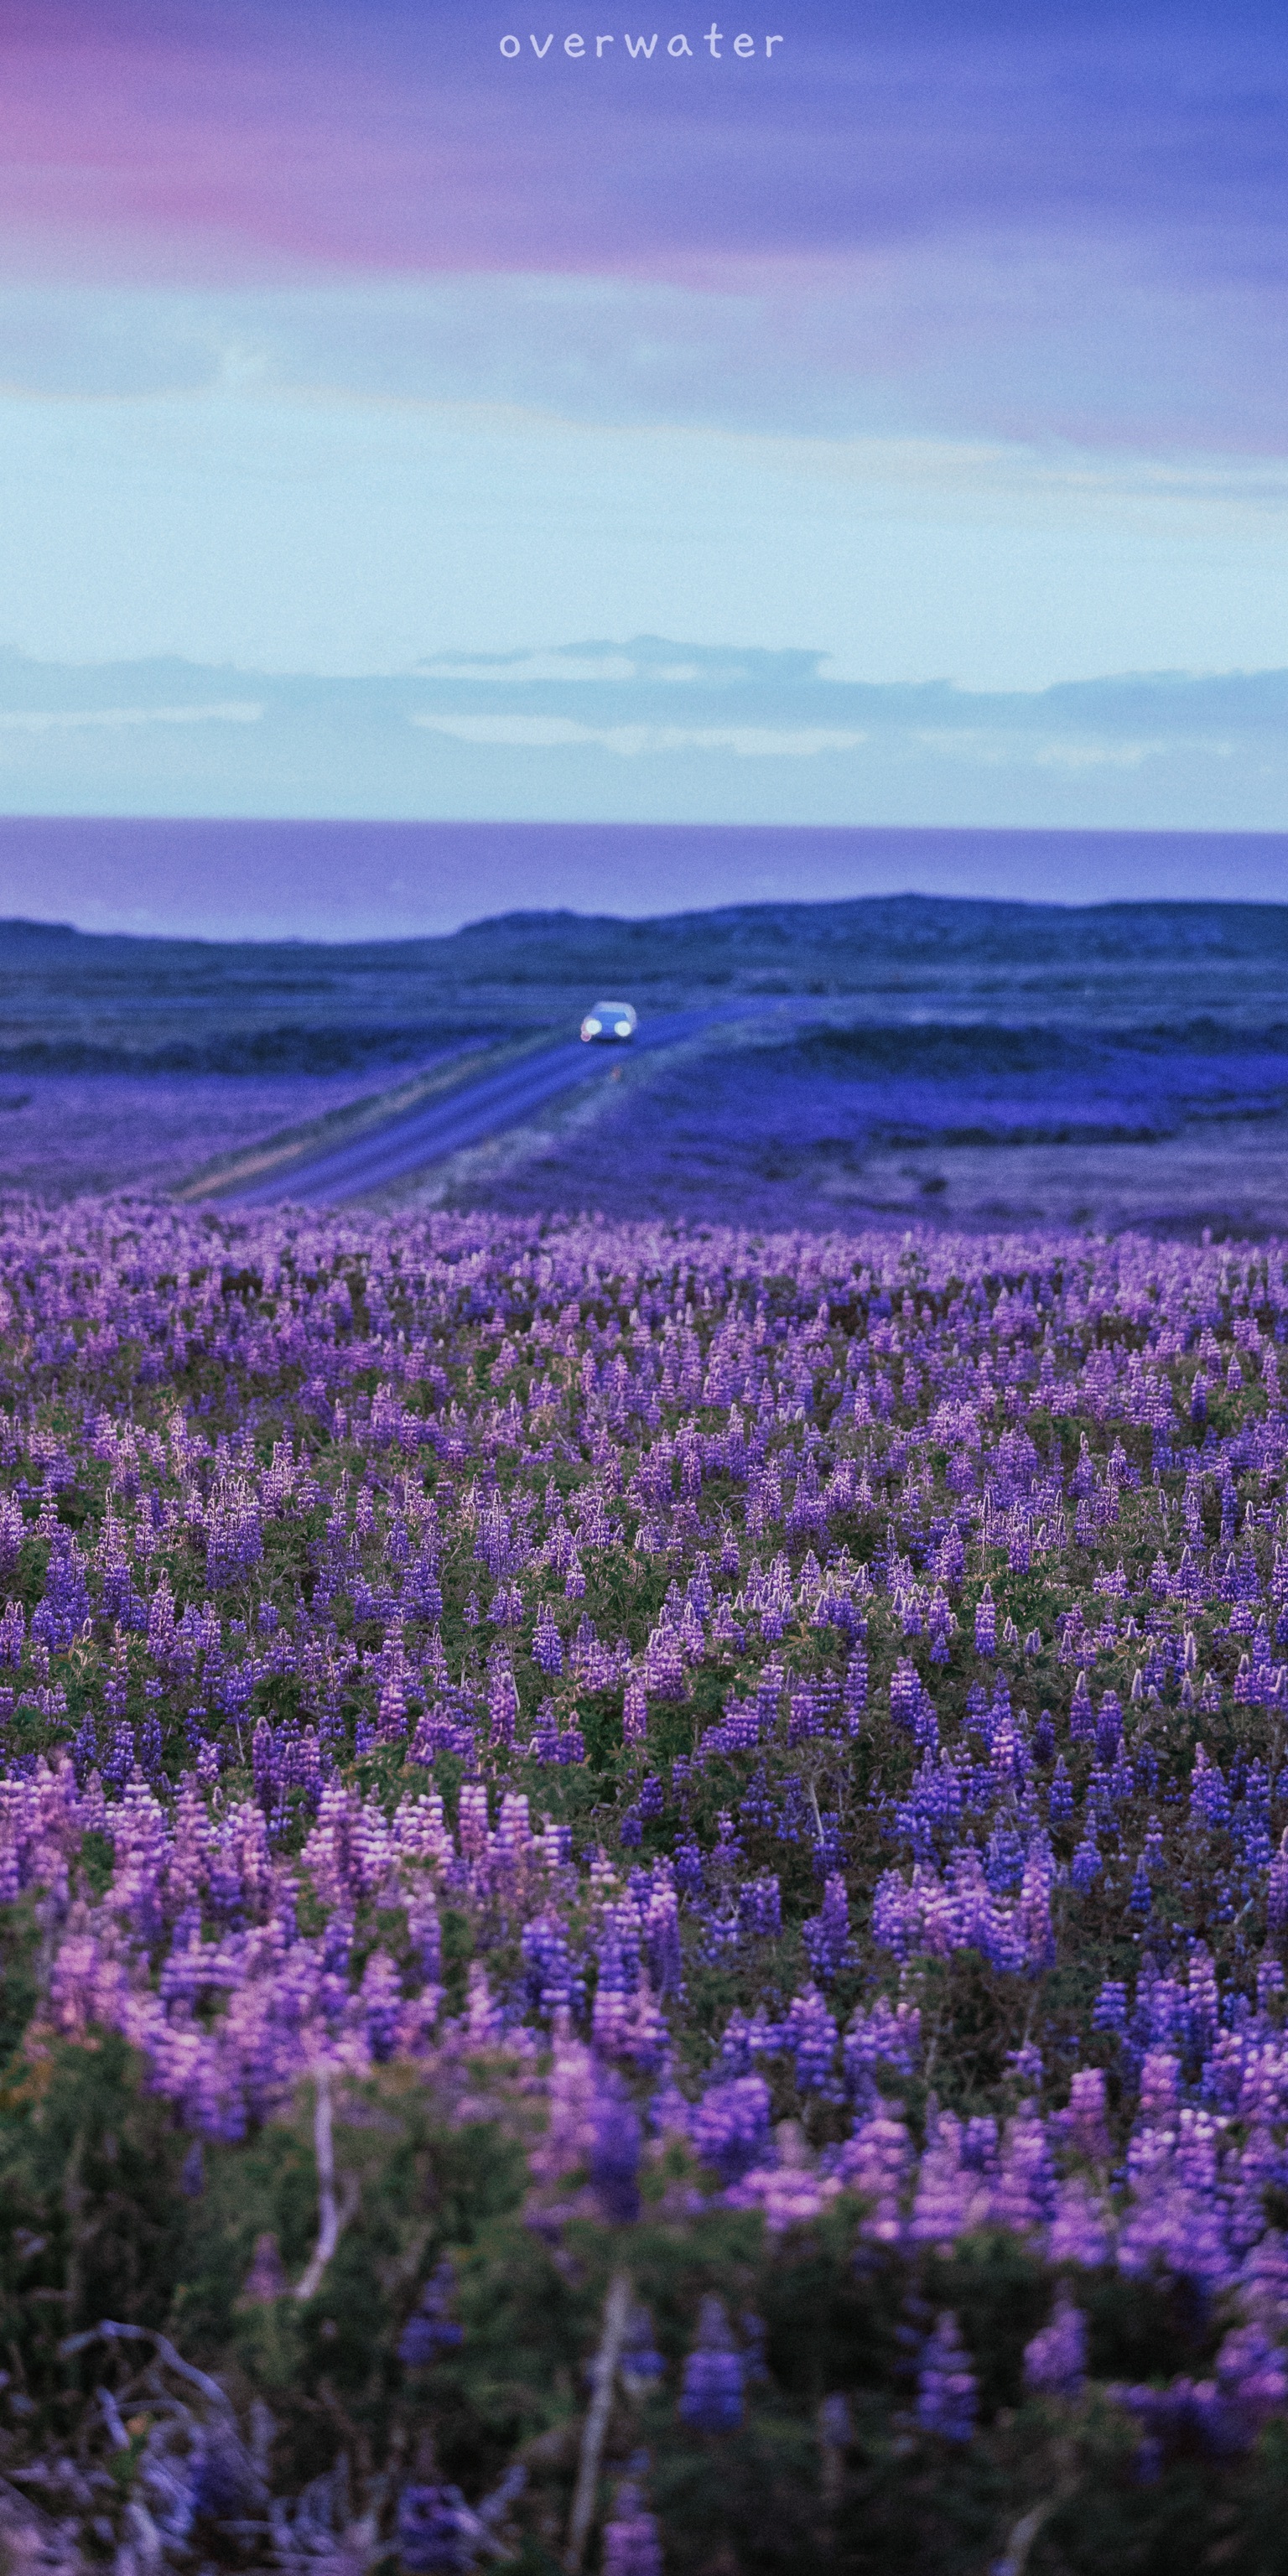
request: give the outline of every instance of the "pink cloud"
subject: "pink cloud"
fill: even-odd
[[[0,219],[11,265],[81,275],[256,276],[322,269],[387,271],[518,268],[715,278],[779,259],[829,262],[909,237],[978,238],[986,262],[998,243],[1034,228],[1166,246],[1175,270],[1233,268],[1274,284],[1282,235],[1282,161],[1272,143],[1284,49],[1253,5],[1223,21],[1175,0],[1159,23],[1085,0],[1031,21],[993,0],[963,15],[919,0],[790,0],[787,39],[772,63],[734,64],[726,39],[718,65],[700,42],[709,6],[600,12],[619,30],[603,63],[562,57],[561,33],[579,20],[579,0],[535,13],[515,0],[252,0],[17,0],[0,31]],[[501,60],[499,38],[514,24],[526,49],[530,21],[556,39],[545,62]],[[624,59],[625,23],[659,27],[658,56],[647,66]],[[666,27],[690,28],[693,58],[664,60]],[[757,30],[772,27],[778,0],[743,0]]]

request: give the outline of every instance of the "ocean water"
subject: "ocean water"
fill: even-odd
[[[73,922],[86,930],[226,940],[364,941],[441,935],[467,922],[524,907],[648,917],[746,903],[830,902],[912,891],[947,898],[1075,905],[1130,901],[1277,902],[1288,889],[1288,833],[793,826],[776,824],[426,823],[0,818],[0,912]]]

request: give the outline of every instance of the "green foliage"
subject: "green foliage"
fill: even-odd
[[[842,2198],[809,2229],[768,2238],[758,2217],[695,2198],[693,2169],[674,2143],[646,2165],[644,2211],[634,2226],[612,2228],[581,2214],[534,2225],[527,2209],[525,2076],[499,2057],[471,2068],[469,2105],[457,2107],[406,2066],[345,2087],[336,2102],[335,2155],[351,2213],[314,2297],[294,2297],[318,2226],[311,2098],[244,2141],[206,2146],[199,2170],[121,2042],[106,2038],[13,2060],[0,2104],[0,2332],[11,2373],[0,2459],[4,2474],[70,2440],[83,2464],[99,2460],[99,2503],[110,2525],[140,2488],[142,2437],[107,2453],[92,2391],[115,2366],[98,2343],[64,2356],[61,2343],[111,2317],[159,2331],[228,2390],[243,2424],[266,2407],[274,2489],[291,2496],[346,2456],[355,2506],[375,2498],[425,2464],[479,2498],[518,2460],[529,2474],[514,2533],[518,2568],[547,2576],[561,2561],[594,2352],[610,2275],[624,2263],[666,2369],[653,2394],[615,2397],[600,2501],[642,2445],[670,2576],[913,2576],[924,2567],[983,2576],[1036,2513],[1026,2566],[1037,2576],[1157,2576],[1184,2567],[1258,2576],[1285,2564],[1277,2500],[1288,2464],[1277,2426],[1246,2460],[1175,2463],[1159,2484],[1141,2483],[1136,2434],[1095,2385],[1162,2370],[1202,2375],[1225,2324],[1172,2281],[1082,2275],[1093,2392],[1072,2408],[1034,2399],[1023,2386],[1023,2348],[1050,2313],[1051,2277],[1013,2236],[987,2233],[925,2260],[918,2271],[857,2235],[858,2205]],[[703,2297],[723,2300],[744,2349],[764,2351],[738,2431],[693,2433],[675,2403]],[[933,2317],[956,2313],[980,2374],[980,2434],[962,2449],[917,2431],[914,2412],[916,2358]],[[446,2259],[461,2343],[424,2367],[403,2362],[398,2344],[426,2281]],[[252,2268],[267,2237],[281,2265],[279,2295],[253,2295]],[[240,2563],[234,2541],[202,2529],[203,2557]]]

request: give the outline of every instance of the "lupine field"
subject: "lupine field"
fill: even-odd
[[[771,2571],[1268,2571],[1288,2566],[1288,1833],[1288,1277],[1278,1248],[892,1232],[848,1239],[437,1215],[423,1220],[228,1218],[131,1200],[7,1205],[0,1230],[0,1895],[3,1926],[0,2477],[37,2517],[46,2556],[127,2575],[596,2568],[611,2576],[771,2576]]]

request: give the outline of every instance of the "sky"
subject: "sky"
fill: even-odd
[[[0,25],[0,797],[11,813],[349,815],[1276,830],[1288,823],[1281,716],[1288,682],[1284,18],[1267,6],[737,0],[733,10],[437,0],[10,0]]]

